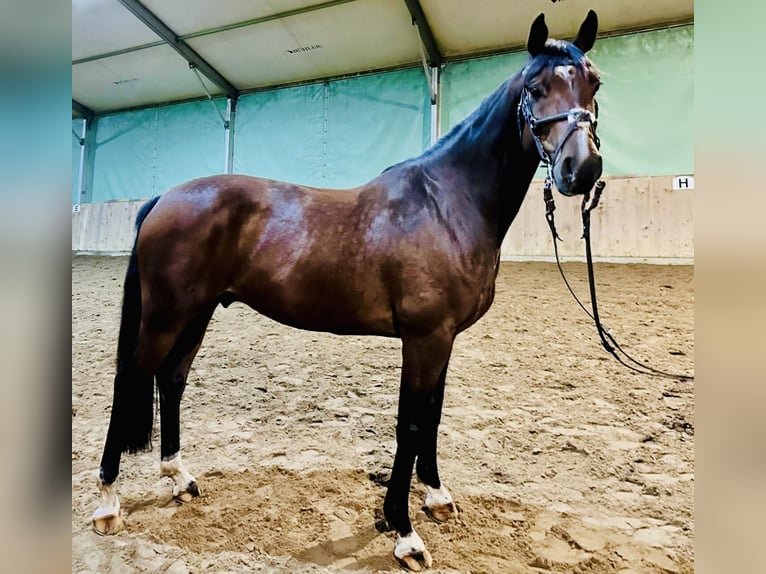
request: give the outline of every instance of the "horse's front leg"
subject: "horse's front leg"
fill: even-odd
[[[404,567],[416,571],[431,567],[432,559],[423,542],[411,524],[408,511],[409,488],[414,463],[424,441],[432,435],[431,425],[434,419],[428,406],[433,399],[449,359],[454,335],[444,332],[419,337],[403,336],[403,362],[396,431],[397,447],[391,478],[384,504],[384,515],[389,525],[399,533],[393,554]]]
[[[425,509],[428,515],[437,522],[444,522],[457,516],[458,512],[449,492],[440,480],[437,462],[437,438],[443,403],[447,365],[445,365],[440,375],[436,388],[426,402],[423,413],[424,421],[417,457],[416,470],[419,480],[426,486],[427,492],[425,503]]]

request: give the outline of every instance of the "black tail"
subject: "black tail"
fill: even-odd
[[[136,220],[136,237],[130,257],[124,287],[121,321],[117,349],[117,372],[115,380],[112,420],[122,452],[136,452],[151,448],[151,436],[153,424],[154,375],[140,372],[135,362],[135,356],[141,319],[142,307],[139,270],[137,259],[137,245],[139,232],[144,220],[159,199],[159,195],[151,199],[140,208]]]

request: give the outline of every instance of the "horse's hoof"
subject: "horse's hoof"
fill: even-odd
[[[95,532],[100,535],[108,535],[115,534],[123,528],[124,524],[119,498],[117,494],[116,482],[109,484],[105,484],[100,477],[97,480],[100,497],[100,504],[92,516],[92,526]]]
[[[395,556],[400,565],[405,569],[410,571],[419,572],[430,568],[432,564],[432,559],[429,552],[426,549],[424,552],[411,555],[406,555],[401,558]]]
[[[181,490],[176,487],[174,489],[174,493],[173,498],[179,503],[186,503],[190,502],[193,498],[201,496],[201,492],[195,480],[188,484],[185,490]]]
[[[124,528],[124,522],[121,511],[119,509],[115,512],[110,509],[99,509],[94,514],[92,518],[92,525],[94,532],[100,535],[111,535],[116,533]]]
[[[429,518],[438,523],[443,523],[458,516],[458,512],[454,503],[450,502],[449,504],[428,506],[424,506],[423,509],[425,513]]]
[[[424,543],[417,533],[414,530],[406,536],[398,538],[395,547],[393,555],[402,567],[412,571],[419,572],[432,566],[432,558],[430,554],[426,549]]]
[[[186,491],[193,497],[199,497],[201,494],[201,492],[196,482],[197,481],[192,481],[187,487]]]
[[[423,510],[433,520],[437,522],[442,523],[458,516],[458,510],[445,486],[436,489],[427,486],[428,492]]]

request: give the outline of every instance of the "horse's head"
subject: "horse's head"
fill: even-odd
[[[531,56],[523,71],[523,86],[518,111],[520,126],[522,117],[543,161],[550,163],[555,183],[561,193],[568,196],[587,193],[602,173],[602,161],[596,129],[597,105],[594,97],[600,85],[599,72],[585,55],[595,42],[598,23],[596,13],[590,10],[573,42],[548,40],[548,30],[542,13],[531,25],[527,48]]]

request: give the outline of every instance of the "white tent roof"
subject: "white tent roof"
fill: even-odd
[[[693,22],[693,0],[655,0],[651,2],[618,2],[611,0],[220,0],[72,0],[72,58],[73,110],[82,115],[205,97],[205,90],[189,64],[193,61],[211,94],[237,96],[239,92],[420,63],[422,49],[431,65],[471,55],[506,51],[524,46],[532,20],[543,11],[553,37],[572,38],[589,8],[598,11],[601,35]]]

